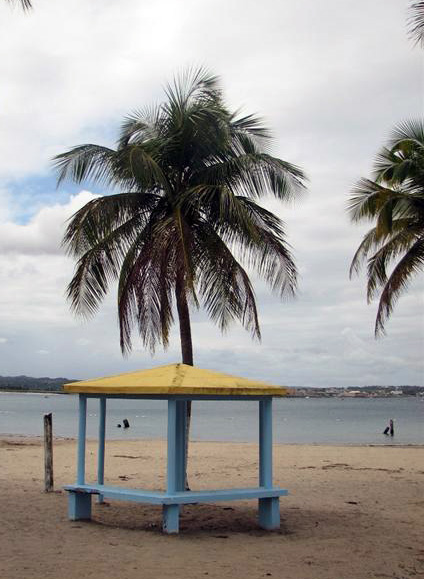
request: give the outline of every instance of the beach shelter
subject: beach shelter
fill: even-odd
[[[79,394],[79,415],[77,477],[76,483],[65,487],[69,494],[69,516],[70,520],[91,519],[91,495],[98,495],[100,503],[105,498],[163,505],[163,530],[167,533],[178,533],[180,506],[185,504],[247,499],[258,499],[260,526],[266,529],[277,529],[280,525],[279,497],[289,494],[286,489],[273,486],[272,463],[272,399],[276,396],[283,396],[288,393],[286,389],[254,380],[246,379],[182,364],[172,364],[151,369],[65,384],[64,391]],[[185,491],[185,469],[186,405],[188,400],[249,400],[259,402],[259,482],[258,487],[211,490]],[[167,447],[167,487],[165,492],[109,486],[104,484],[106,401],[113,398],[134,399],[165,399],[168,404]],[[98,474],[96,483],[87,483],[85,479],[85,458],[87,398],[99,398]]]

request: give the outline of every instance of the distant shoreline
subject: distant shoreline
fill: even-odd
[[[424,449],[424,444],[409,444],[401,443],[397,444],[392,442],[387,444],[367,443],[344,443],[340,442],[334,443],[304,443],[282,442],[274,442],[273,445],[277,447],[286,446],[290,447],[294,446],[305,447],[328,447],[335,448],[339,447],[348,448],[365,448]],[[33,435],[9,434],[0,432],[0,443],[8,443],[17,439],[22,443],[39,441],[41,445],[43,440],[43,435]],[[257,445],[257,442],[247,441],[240,441],[226,440],[222,441],[190,439],[190,444],[198,444],[215,445],[219,444],[246,445]],[[108,438],[105,442],[119,443],[126,442],[131,444],[140,442],[151,443],[161,442],[166,444],[166,438],[129,438],[124,441],[121,439]],[[52,439],[57,442],[73,442],[77,443],[77,437],[55,436]],[[88,436],[86,441],[96,442],[97,438]]]
[[[394,395],[386,394],[379,394],[365,395],[363,394],[355,396],[340,393],[334,394],[329,394],[323,393],[321,394],[304,395],[298,394],[293,395],[289,394],[285,395],[284,398],[305,399],[324,399],[333,398],[337,399],[350,398],[348,399],[356,398],[385,399],[389,398],[396,399],[406,399],[415,398],[424,400],[424,394],[398,394]],[[15,388],[11,388],[9,389],[0,387],[0,394],[4,393],[7,394],[25,394],[60,395],[77,395],[75,394],[60,390],[23,389]]]
[[[64,391],[56,390],[41,390],[31,389],[27,390],[15,389],[6,389],[0,388],[0,394],[4,393],[9,394],[38,394],[43,395],[41,394],[48,395],[69,395],[69,393]]]

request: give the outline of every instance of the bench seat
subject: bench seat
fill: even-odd
[[[284,496],[288,494],[288,490],[277,487],[267,488],[261,487],[251,488],[229,489],[209,490],[176,492],[171,494],[164,492],[111,486],[96,484],[66,485],[64,489],[71,493],[76,493],[101,495],[106,498],[118,500],[131,501],[144,503],[168,505],[178,505],[203,502],[213,502],[233,500],[260,499]]]
[[[182,491],[171,493],[111,486],[98,484],[76,484],[63,487],[69,494],[69,520],[91,520],[92,495],[99,495],[101,499],[105,498],[143,503],[162,505],[163,511],[163,530],[167,533],[178,533],[180,505],[204,502],[214,502],[234,500],[258,499],[259,507],[259,523],[261,527],[270,530],[280,528],[279,497],[289,494],[287,490],[277,487],[268,488],[264,487],[231,489],[191,491]]]

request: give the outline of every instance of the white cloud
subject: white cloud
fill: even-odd
[[[39,0],[32,14],[11,13],[7,4],[0,5],[0,19],[4,26],[0,41],[1,53],[10,56],[0,62],[1,88],[2,114],[2,138],[0,144],[0,173],[11,179],[47,166],[52,156],[75,144],[96,139],[100,133],[103,139],[113,141],[110,125],[119,123],[122,116],[135,108],[162,98],[161,85],[187,63],[204,63],[222,75],[229,100],[236,107],[245,104],[250,110],[262,112],[278,132],[277,137],[287,155],[298,150],[299,161],[305,160],[305,145],[316,149],[314,134],[318,127],[330,131],[328,137],[321,131],[320,140],[328,145],[335,131],[339,136],[336,150],[349,144],[340,133],[348,127],[369,137],[376,126],[378,131],[395,121],[399,110],[406,111],[409,104],[420,110],[418,71],[420,55],[410,49],[402,23],[406,7],[396,0],[327,1],[316,3],[305,0],[279,3],[265,0],[259,10],[256,2],[209,0],[203,2],[159,0],[154,3],[126,0],[124,11],[119,3],[74,0],[71,10],[66,0]],[[390,86],[382,88],[381,77],[387,78]]]
[[[0,252],[3,256],[7,254],[33,255],[38,254],[62,254],[61,244],[67,219],[89,201],[95,197],[91,192],[81,191],[78,195],[72,196],[67,203],[42,207],[26,224],[21,224],[11,221],[0,222]]]
[[[60,247],[66,220],[79,208],[94,197],[90,192],[83,191],[62,205],[58,204],[41,208],[26,225],[10,222],[0,224],[0,326],[13,328],[14,324],[68,324],[72,322],[64,297],[66,286],[72,274],[73,264],[63,253]]]

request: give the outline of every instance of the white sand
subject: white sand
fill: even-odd
[[[233,578],[336,579],[395,578],[424,577],[424,447],[347,447],[296,445],[274,445],[275,483],[288,488],[291,496],[280,498],[282,525],[279,532],[265,532],[256,525],[256,501],[184,506],[178,537],[161,534],[161,507],[122,502],[93,506],[93,522],[72,522],[67,520],[67,495],[59,489],[75,480],[76,442],[69,440],[55,441],[54,456],[56,493],[43,493],[43,453],[40,439],[15,438],[0,439],[0,578],[8,579],[152,578]],[[193,489],[257,485],[257,448],[255,444],[213,443],[192,443],[190,453],[190,481]],[[150,488],[165,488],[165,444],[160,441],[107,442],[106,480],[114,485]],[[96,445],[90,442],[88,446],[88,479],[95,477]]]

